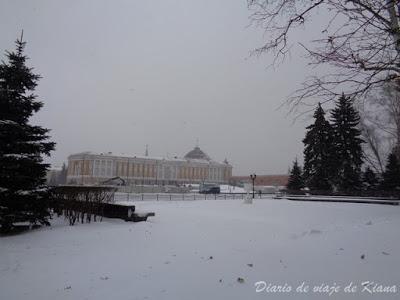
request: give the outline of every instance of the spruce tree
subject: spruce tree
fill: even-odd
[[[400,165],[398,160],[394,152],[394,150],[388,157],[387,164],[385,170],[383,174],[383,178],[382,182],[381,187],[383,190],[392,191],[398,189],[400,189]]]
[[[335,180],[338,190],[345,191],[359,189],[361,186],[361,168],[363,161],[361,132],[358,128],[360,120],[359,114],[353,106],[352,100],[343,94],[336,103],[336,107],[332,112],[332,125],[334,132],[334,149],[336,164]]]
[[[378,178],[373,170],[369,167],[367,167],[363,173],[362,176],[362,182],[364,189],[370,191],[377,190],[379,186],[379,182]]]
[[[287,189],[295,191],[301,190],[304,186],[304,183],[302,174],[302,170],[298,163],[297,159],[296,159],[293,164],[293,166],[291,170],[290,169],[290,174],[287,186]]]
[[[21,39],[16,40],[16,50],[12,52],[6,52],[7,61],[0,64],[0,224],[2,232],[10,230],[15,222],[27,221],[33,224],[37,223],[48,224],[48,215],[47,207],[48,191],[45,185],[45,178],[48,165],[43,162],[42,155],[49,155],[54,148],[55,144],[48,141],[48,134],[49,130],[29,123],[29,118],[41,108],[43,103],[37,100],[37,96],[33,92],[40,77],[32,72],[26,65],[27,58],[24,54],[25,42]]]
[[[303,139],[304,147],[304,177],[306,185],[312,190],[320,190],[327,191],[331,190],[331,177],[334,163],[332,159],[332,141],[333,135],[331,126],[325,118],[325,113],[320,104],[319,103],[314,115],[315,122],[306,128],[307,132],[304,141]]]

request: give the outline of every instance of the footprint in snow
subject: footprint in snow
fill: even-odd
[[[107,280],[110,278],[107,276],[103,276],[99,278],[102,280]]]
[[[309,234],[311,235],[320,234],[322,233],[322,231],[314,229],[310,230]]]
[[[365,225],[372,225],[372,221],[368,221]]]
[[[390,255],[390,254],[384,251],[382,251],[382,254],[385,255]]]
[[[301,234],[297,235],[298,234],[293,234],[291,235],[291,239],[295,239],[303,237],[307,235],[308,233],[308,231],[303,231]]]
[[[286,270],[287,266],[283,264],[283,260],[281,258],[279,262],[284,265],[283,266]]]

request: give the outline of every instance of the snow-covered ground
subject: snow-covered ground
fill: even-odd
[[[244,188],[230,185],[220,185],[220,189],[221,193],[246,193],[246,190]]]
[[[55,219],[50,227],[14,236],[0,238],[0,299],[97,299],[262,299],[399,299],[400,239],[400,208],[396,206],[357,204],[291,202],[286,200],[258,199],[251,205],[243,204],[242,200],[148,201],[136,202],[138,211],[153,211],[157,214],[147,222],[132,223],[114,219],[105,219],[102,223],[80,224],[70,227],[61,219]],[[388,287],[396,286],[396,293],[368,293],[373,291],[373,285],[362,291],[361,283],[367,281]],[[290,286],[291,292],[281,293],[268,290],[268,284]],[[321,292],[313,292],[313,287],[329,284],[331,296]],[[295,291],[303,282],[311,288],[308,293]],[[358,288],[351,293],[343,290],[351,283]],[[262,292],[256,292],[256,281],[258,287]]]

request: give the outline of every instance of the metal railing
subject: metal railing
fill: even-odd
[[[151,201],[184,201],[207,200],[242,200],[246,197],[247,193],[227,193],[211,194],[189,193],[123,193],[117,192],[114,196],[114,201]],[[254,197],[259,199],[267,197],[265,195],[271,196],[271,194],[263,194],[257,193]]]

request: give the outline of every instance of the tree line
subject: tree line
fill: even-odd
[[[363,146],[364,142],[360,128],[360,116],[351,99],[343,94],[335,103],[335,107],[332,111],[329,118],[326,118],[326,113],[319,102],[313,116],[314,122],[306,128],[306,134],[303,140],[304,148],[304,169],[299,164],[297,159],[293,162],[287,187],[289,190],[296,191],[306,188],[312,191],[352,193],[359,191],[400,191],[400,165],[394,148],[387,158],[386,166],[382,173],[376,173],[371,167],[366,164]]]

